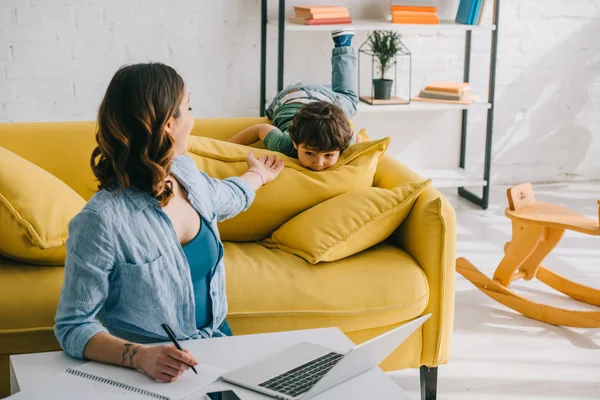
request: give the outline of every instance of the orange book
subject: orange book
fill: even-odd
[[[438,81],[430,84],[425,87],[426,90],[432,90],[437,91],[448,92],[459,93],[468,89],[470,89],[470,84],[467,82],[448,82]]]
[[[340,6],[296,6],[295,8],[294,6],[294,11],[299,12],[306,12],[311,13],[315,12],[319,13],[328,12],[346,12],[348,11],[346,7]]]
[[[471,94],[471,90],[467,88],[468,89],[464,89],[457,91],[444,91],[428,89],[425,89],[421,91],[422,95],[424,93],[434,95],[449,95],[462,97],[467,96]],[[425,97],[427,96],[423,96],[421,97]]]
[[[436,16],[431,16],[427,17],[393,17],[392,20],[393,23],[408,24],[439,24],[439,18]]]
[[[389,11],[411,11],[428,12],[432,12],[436,13],[437,11],[437,7],[433,6],[391,6]]]
[[[436,13],[428,12],[407,11],[393,11],[392,14],[393,17],[423,17],[436,16]]]
[[[344,12],[315,12],[310,13],[304,12],[296,12],[296,18],[315,19],[320,19],[343,18],[349,18],[350,16],[349,12]]]
[[[309,25],[318,25],[341,24],[350,24],[353,20],[350,18],[343,18],[321,19],[312,19],[294,18],[290,18],[290,22],[298,24]]]

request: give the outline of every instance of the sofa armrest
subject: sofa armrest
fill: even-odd
[[[429,301],[424,313],[431,313],[432,317],[424,324],[421,364],[432,367],[448,362],[453,327],[455,278],[456,242],[456,219],[454,209],[446,198],[436,189],[430,186],[419,197],[408,216],[392,237],[392,241],[411,255],[424,271],[427,277],[430,294]],[[424,179],[404,165],[386,155],[380,162],[374,184],[379,187],[392,188],[404,182],[418,182]]]

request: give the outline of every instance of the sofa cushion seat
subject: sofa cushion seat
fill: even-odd
[[[242,334],[336,326],[347,332],[391,325],[420,316],[427,305],[429,297],[428,285],[425,274],[412,257],[402,250],[387,244],[382,244],[342,260],[314,265],[301,258],[277,249],[268,249],[256,243],[237,243],[225,242],[225,263],[227,275],[227,291],[229,308],[228,319],[234,334]]]
[[[24,351],[20,348],[27,342],[27,335],[36,335],[47,331],[51,333],[63,279],[64,270],[63,266],[29,266],[23,267],[19,262],[0,257],[0,269],[2,273],[2,279],[0,279],[0,313],[0,353]],[[48,338],[55,348],[59,348],[52,334]],[[41,348],[32,348],[31,351],[42,351]]]

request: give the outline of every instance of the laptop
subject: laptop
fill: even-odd
[[[223,380],[276,398],[286,400],[309,399],[329,389],[378,366],[378,365],[432,315],[427,314],[423,316],[356,346],[346,353],[340,353],[326,347],[307,342],[303,342],[287,348],[266,358],[232,371],[222,376]]]

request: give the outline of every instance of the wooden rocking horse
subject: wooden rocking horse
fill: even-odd
[[[600,236],[600,200],[598,215],[599,220],[594,220],[575,213],[566,208],[548,203],[536,202],[531,184],[525,183],[506,190],[509,206],[504,213],[512,222],[512,239],[504,247],[505,255],[495,271],[493,279],[487,277],[465,258],[458,258],[456,267],[457,271],[487,295],[506,306],[528,317],[554,325],[574,327],[593,328],[600,328],[600,311],[584,311],[563,309],[535,302],[516,294],[508,289],[511,282],[521,279],[529,280],[536,278],[552,288],[574,299],[591,305],[600,306],[600,291],[574,282],[549,270],[541,265],[542,261],[559,242],[565,230],[571,230],[590,235]]]

